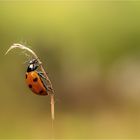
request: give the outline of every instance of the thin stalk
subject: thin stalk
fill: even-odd
[[[35,59],[37,59],[38,62],[40,66],[40,68],[44,75],[46,79],[49,84],[51,91],[52,92],[48,95],[50,95],[50,98],[51,102],[50,100],[51,104],[51,112],[52,124],[53,126],[54,117],[55,119],[54,114],[54,103],[55,105],[54,100],[54,92],[51,81],[50,80],[42,65],[42,63],[34,51],[27,47],[23,45],[19,44],[14,44],[6,51],[5,55],[10,51],[15,48],[19,48],[27,51],[31,53]]]

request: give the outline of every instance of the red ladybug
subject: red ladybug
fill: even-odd
[[[27,68],[26,77],[26,82],[28,86],[32,91],[33,92],[38,95],[48,95],[49,88],[48,87],[46,81],[45,81],[46,79],[43,74],[42,72],[38,71],[37,70],[37,69],[39,66],[37,59],[31,59],[33,60],[29,61],[29,64]]]

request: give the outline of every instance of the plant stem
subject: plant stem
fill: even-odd
[[[35,53],[34,51],[33,51],[29,48],[23,45],[19,44],[13,44],[7,51],[5,54],[5,55],[10,51],[15,48],[19,48],[25,50],[29,52],[33,55],[35,59],[37,59],[38,62],[40,66],[40,68],[44,75],[50,87],[51,91],[50,95],[51,103],[51,111],[52,125],[53,127],[53,122],[55,117],[54,116],[54,92],[51,81],[50,80],[42,65],[42,63],[38,57]]]
[[[56,119],[55,118],[54,113],[54,103],[55,105],[54,100],[54,94],[52,94],[50,95],[51,99],[51,108],[52,120]]]

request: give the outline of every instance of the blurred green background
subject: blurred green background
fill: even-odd
[[[0,138],[31,138],[35,139],[44,138],[68,138],[72,139],[102,138],[140,138],[140,2],[138,1],[75,1],[31,1],[7,1],[0,0],[0,62],[1,66],[0,73],[0,94]],[[23,64],[27,59],[21,52],[21,50],[15,49],[6,56],[3,55],[13,43],[20,43],[29,47],[35,51],[41,59],[52,82],[56,92],[55,101],[55,110],[56,118],[54,124],[54,131],[51,127],[50,100],[48,96],[44,97],[38,96],[32,93],[25,84],[25,75],[27,64]]]

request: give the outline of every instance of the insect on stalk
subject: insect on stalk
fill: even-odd
[[[45,77],[45,79],[49,88],[48,92],[50,96],[50,101],[51,99],[50,103],[51,101],[50,105],[51,103],[51,114],[52,122],[53,122],[55,118],[54,113],[54,103],[55,105],[54,100],[54,92],[51,81],[50,80],[42,65],[42,63],[34,51],[27,47],[23,45],[19,44],[13,44],[7,51],[5,54],[5,55],[10,51],[15,48],[19,48],[25,51],[30,52],[39,65],[40,69],[42,73]]]

